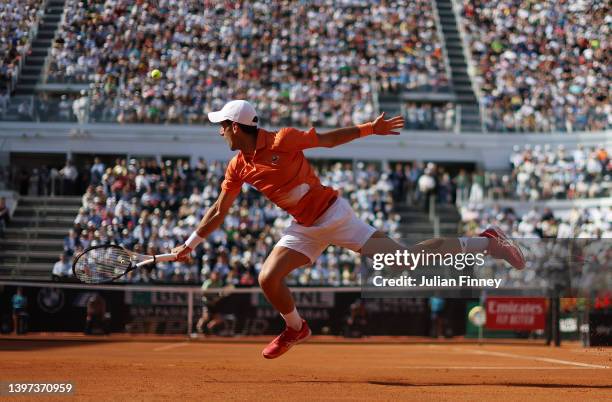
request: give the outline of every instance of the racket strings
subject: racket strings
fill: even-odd
[[[125,250],[115,247],[110,247],[106,248],[102,247],[89,250],[79,257],[75,265],[75,273],[79,280],[89,283],[96,283],[109,281],[124,274],[131,264],[130,256]]]

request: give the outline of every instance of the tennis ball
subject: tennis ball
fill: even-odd
[[[161,71],[157,69],[155,69],[150,72],[150,74],[151,78],[156,79],[162,78],[161,77]]]
[[[468,314],[468,318],[473,325],[478,326],[483,326],[486,322],[486,310],[481,306],[477,305],[470,310]]]

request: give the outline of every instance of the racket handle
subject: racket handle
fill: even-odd
[[[168,254],[164,254],[156,255],[155,257],[156,261],[161,262],[175,261],[177,258],[177,254],[173,253],[166,253]]]

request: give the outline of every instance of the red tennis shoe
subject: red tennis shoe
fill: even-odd
[[[302,326],[300,330],[295,330],[287,326],[284,331],[266,346],[262,353],[263,357],[267,359],[273,359],[278,357],[285,353],[293,346],[307,340],[311,335],[311,331],[305,320],[302,320]]]
[[[519,245],[514,241],[505,235],[505,234],[498,226],[491,226],[478,236],[490,238],[487,250],[489,254],[494,258],[504,260],[511,264],[515,268],[521,270],[525,267],[525,258]]]

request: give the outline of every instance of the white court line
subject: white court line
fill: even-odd
[[[403,369],[428,369],[459,370],[582,370],[601,369],[596,367],[560,367],[556,366],[546,367],[522,366],[400,366],[396,368]]]
[[[609,367],[600,365],[591,364],[578,362],[534,356],[528,356],[516,354],[501,352],[488,351],[467,349],[461,348],[455,348],[455,349],[475,354],[518,359],[529,360],[558,364],[565,365],[574,366],[586,368],[609,369]]]
[[[176,343],[159,347],[156,348],[152,350],[154,351],[157,352],[176,348],[186,346],[190,343],[188,342],[183,342],[179,343]]]

